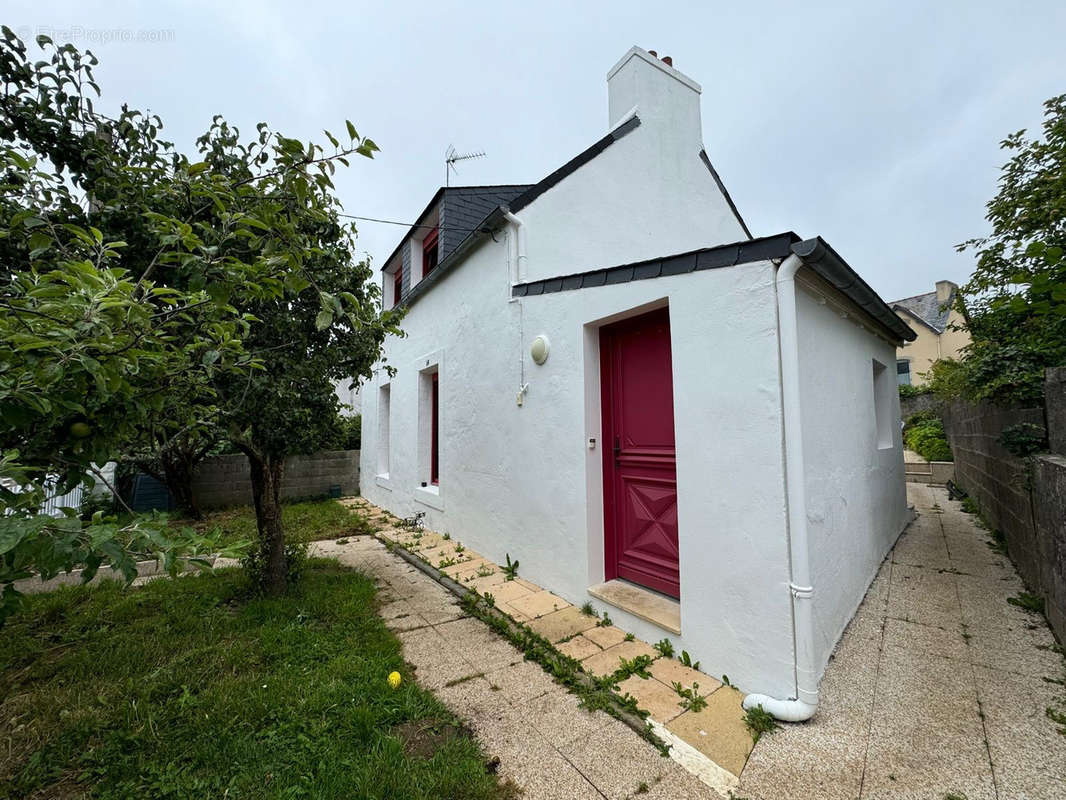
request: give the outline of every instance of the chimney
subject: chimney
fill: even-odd
[[[948,302],[953,292],[958,288],[956,284],[946,280],[936,281],[936,294],[938,304],[943,305]]]
[[[702,147],[702,137],[700,113],[700,100],[701,86],[674,68],[670,57],[658,58],[654,52],[633,46],[608,73],[609,128],[614,128],[635,107],[642,124],[662,125],[683,141],[686,147],[694,147],[696,152]]]

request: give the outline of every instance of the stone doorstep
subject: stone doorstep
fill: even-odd
[[[497,580],[484,589],[493,595],[497,609],[530,626],[554,642],[564,639],[558,646],[561,652],[577,659],[594,675],[611,674],[619,665],[619,659],[647,655],[653,657],[650,680],[632,676],[620,685],[622,693],[629,692],[649,715],[650,724],[671,747],[671,757],[708,786],[725,796],[735,785],[755,742],[743,724],[742,693],[673,659],[662,658],[654,648],[639,639],[626,640],[626,632],[612,625],[602,626],[563,599],[526,579]],[[680,634],[680,609],[676,601],[621,581],[611,581],[588,589],[593,597],[676,634]],[[677,681],[688,687],[698,682],[700,694],[708,698],[708,707],[698,713],[683,710],[671,682]],[[433,559],[443,556],[441,544],[453,552],[457,540],[439,541],[437,547],[411,554],[439,570]],[[445,568],[451,577],[492,561],[486,560]],[[390,540],[389,532],[380,532],[377,536]],[[481,560],[480,554],[466,550]],[[436,533],[426,530],[427,538]],[[364,510],[376,508],[368,503]],[[495,564],[498,575],[502,568]]]
[[[591,587],[587,590],[590,595],[610,605],[620,609],[676,635],[681,635],[680,605],[678,601],[620,580],[613,580]]]

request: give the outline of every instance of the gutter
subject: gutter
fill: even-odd
[[[788,508],[788,539],[790,558],[790,575],[789,588],[792,609],[795,698],[780,699],[761,694],[748,694],[742,705],[747,710],[760,706],[777,719],[790,722],[806,721],[814,715],[819,701],[818,680],[815,657],[813,617],[813,588],[811,584],[806,499],[806,490],[799,383],[799,348],[796,306],[796,274],[805,261],[796,252],[805,242],[793,246],[793,251],[778,268],[775,279],[784,431],[786,499]]]

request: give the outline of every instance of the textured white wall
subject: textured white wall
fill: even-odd
[[[508,555],[521,561],[521,574],[578,604],[604,575],[603,553],[598,326],[661,304],[670,307],[677,452],[682,636],[670,637],[712,674],[728,674],[742,688],[788,698],[794,690],[779,374],[773,266],[770,262],[511,300],[507,233],[487,241],[412,306],[404,322],[407,338],[388,341],[387,360],[398,371],[393,379],[380,371],[377,386],[390,383],[389,476],[375,477],[382,427],[366,423],[363,438],[363,495],[399,515],[425,510],[429,527],[451,533],[498,563]],[[698,87],[632,51],[611,74],[611,121],[636,105],[643,124],[521,211],[528,242],[528,281],[669,255],[747,238],[700,158]],[[800,297],[801,341],[815,350],[804,372],[804,421],[810,425],[809,466],[817,619],[826,657],[904,518],[902,460],[898,450],[870,455],[863,442],[873,423],[866,419],[872,355],[894,362],[893,349]],[[436,490],[419,487],[429,445],[419,408],[419,373],[435,365],[440,374],[440,487]],[[614,620],[648,641],[663,638],[664,631],[612,608]],[[543,367],[534,365],[527,348],[539,333],[549,336],[552,351]],[[380,390],[363,392],[363,410],[368,420],[376,419]],[[514,399],[524,383],[530,385],[521,408]]]
[[[816,636],[816,642],[823,666],[885,557],[908,520],[901,436],[899,428],[899,400],[895,385],[895,346],[858,326],[856,313],[844,318],[840,307],[822,300],[814,283],[797,290],[797,310],[799,323],[803,434]],[[891,424],[890,447],[879,448],[874,393],[873,364],[875,359],[885,366],[889,389],[883,397]]]
[[[781,428],[771,265],[766,263],[507,301],[503,240],[484,247],[413,306],[405,322],[408,338],[390,343],[389,362],[399,369],[391,384],[391,463],[389,480],[374,480],[369,466],[377,463],[371,425],[364,426],[364,496],[399,514],[425,510],[430,527],[449,532],[499,563],[508,555],[521,561],[520,573],[576,603],[585,602],[587,587],[603,580],[598,325],[630,312],[668,302],[671,316],[677,450],[683,634],[673,639],[712,673],[727,673],[743,687],[791,692],[791,637],[780,442]],[[418,433],[417,375],[438,345],[443,354],[440,370],[441,476],[439,494],[429,499],[417,485],[425,438]],[[614,620],[653,642],[664,632],[612,608]],[[527,350],[537,334],[549,336],[552,352],[543,367],[534,364]],[[364,392],[364,413],[372,419],[377,392]],[[521,409],[514,400],[522,381],[530,384]],[[587,437],[597,438],[597,449],[588,451]]]

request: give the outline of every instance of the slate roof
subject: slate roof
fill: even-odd
[[[440,231],[438,259],[442,260],[452,253],[464,238],[479,227],[491,211],[502,205],[507,205],[514,199],[530,188],[529,184],[521,185],[472,186],[466,187],[445,187],[441,204]]]
[[[954,293],[953,291],[943,309],[937,299],[937,293],[935,291],[889,302],[889,306],[893,309],[901,308],[925,324],[939,334],[945,332],[951,308],[951,303]]]
[[[531,187],[527,184],[517,185],[492,185],[457,187],[440,187],[383,264],[380,271],[387,269],[411,237],[423,227],[422,222],[436,207],[440,206],[438,258],[438,263],[443,262],[468,235],[479,230],[480,225],[493,210],[515,198]]]

